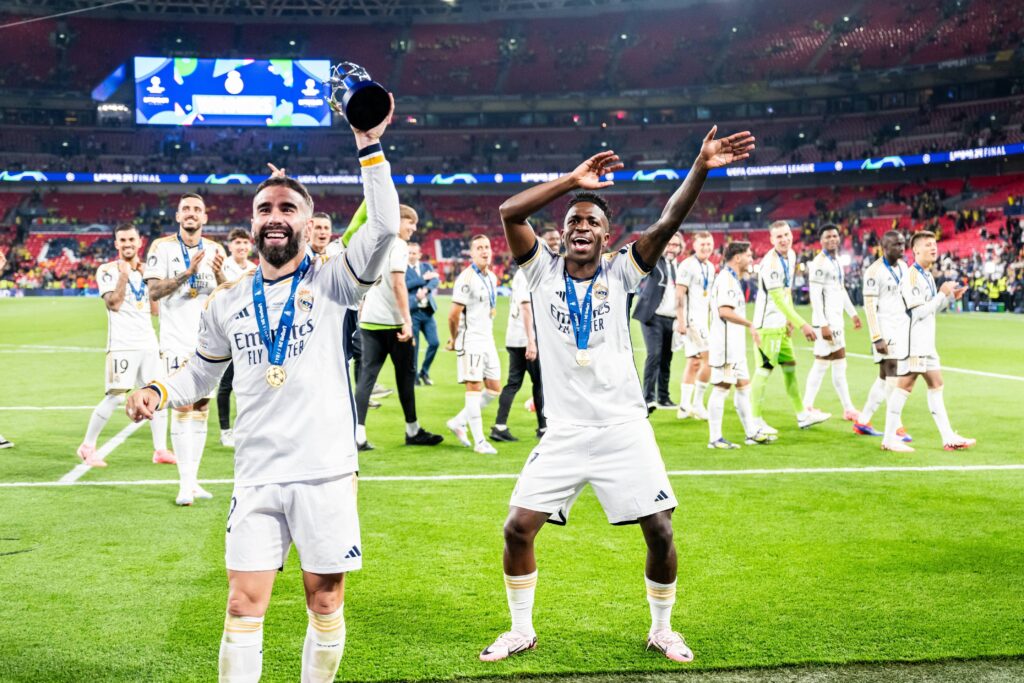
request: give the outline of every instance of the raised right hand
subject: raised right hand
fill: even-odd
[[[155,390],[148,388],[143,388],[132,393],[128,398],[126,405],[126,412],[128,417],[134,422],[139,422],[143,419],[151,419],[159,406],[159,396]]]
[[[613,180],[602,180],[603,175],[621,169],[625,166],[613,151],[609,150],[594,155],[579,165],[570,175],[577,188],[593,190],[605,188],[614,185]]]

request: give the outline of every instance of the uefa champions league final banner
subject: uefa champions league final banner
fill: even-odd
[[[938,152],[920,155],[898,156],[828,162],[716,168],[708,173],[711,178],[747,178],[869,171],[955,163],[1012,156],[1024,154],[1024,142],[1005,145]],[[42,172],[38,171],[5,171],[0,171],[0,182],[25,183],[96,184],[248,185],[261,183],[268,175],[226,174],[191,175],[183,174]],[[437,186],[467,184],[485,185],[496,184],[535,184],[558,178],[562,173],[546,173],[474,174],[469,173],[394,175],[396,185],[432,185]],[[654,169],[631,171],[618,171],[607,176],[617,182],[643,182],[678,181],[686,176],[688,169]],[[323,175],[300,175],[294,176],[306,185],[337,186],[362,184],[358,174]]]

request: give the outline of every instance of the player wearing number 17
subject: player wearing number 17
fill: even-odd
[[[234,365],[237,405],[234,489],[227,521],[226,556],[229,584],[228,607],[220,653],[220,681],[250,683],[259,680],[262,666],[262,626],[277,570],[284,565],[292,542],[299,552],[309,620],[303,652],[301,681],[312,683],[334,681],[344,646],[343,590],[345,573],[361,568],[362,555],[356,504],[357,449],[354,437],[355,417],[343,350],[342,320],[347,306],[357,304],[382,271],[399,228],[399,201],[380,142],[391,114],[371,131],[355,131],[367,209],[367,221],[342,253],[332,256],[307,255],[305,232],[312,224],[313,202],[304,185],[289,177],[271,177],[259,186],[253,202],[252,234],[261,260],[259,269],[215,290],[201,318],[198,350],[184,369],[133,394],[128,405],[129,416],[138,421],[164,405],[187,404],[214,388],[229,359]]]
[[[502,203],[500,212],[509,247],[526,278],[533,300],[548,429],[527,460],[514,490],[505,527],[504,575],[512,625],[479,655],[483,661],[496,661],[537,646],[531,613],[538,574],[533,541],[546,521],[565,525],[573,502],[588,483],[592,486],[611,524],[639,524],[647,545],[645,581],[652,622],[646,645],[678,663],[692,661],[693,655],[681,636],[671,629],[671,610],[675,600],[677,564],[671,519],[676,503],[651,425],[633,358],[626,299],[656,264],[699,196],[709,170],[748,158],[755,140],[747,131],[716,140],[712,128],[683,184],[672,194],[659,219],[629,246],[608,255],[610,210],[605,200],[592,191],[613,185],[606,175],[623,167],[613,151],[599,153],[558,179],[528,189]],[[583,191],[571,198],[563,225],[564,257],[552,252],[537,238],[527,218],[574,189]]]

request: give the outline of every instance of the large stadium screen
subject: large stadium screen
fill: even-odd
[[[135,57],[136,123],[149,125],[194,126],[314,127],[329,126],[332,120],[325,83],[330,73],[330,60],[168,58],[164,57]]]

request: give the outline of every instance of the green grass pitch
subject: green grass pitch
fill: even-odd
[[[1024,316],[944,315],[939,320],[939,347],[944,365],[986,374],[946,371],[946,402],[955,429],[980,441],[970,452],[945,453],[925,405],[924,386],[916,388],[904,416],[918,451],[909,455],[882,453],[877,440],[857,436],[838,418],[805,432],[796,429],[779,378],[773,378],[766,417],[782,434],[776,445],[729,452],[707,450],[707,425],[660,410],[651,418],[680,503],[674,518],[680,559],[679,596],[673,621],[696,653],[696,662],[684,668],[643,649],[649,618],[643,583],[644,546],[637,527],[610,527],[591,492],[581,496],[569,526],[545,528],[538,540],[539,580],[535,615],[539,649],[497,664],[481,664],[476,654],[508,625],[501,571],[501,531],[513,479],[373,480],[388,475],[517,474],[533,443],[534,417],[522,408],[526,389],[519,396],[509,425],[522,442],[498,445],[498,456],[481,456],[447,441],[436,449],[406,449],[396,395],[370,414],[367,431],[378,450],[361,456],[360,506],[365,568],[349,577],[346,594],[347,645],[338,680],[363,681],[499,678],[576,679],[597,683],[631,681],[1024,681],[1024,470],[864,471],[873,466],[1001,465],[1023,463],[1019,396],[1024,376]],[[13,483],[54,483],[76,465],[75,449],[102,388],[105,315],[97,299],[0,299],[0,433],[18,444],[0,455],[0,681],[214,681],[226,594],[222,537],[231,485],[211,484],[215,499],[184,510],[174,507],[175,484],[53,487],[6,486]],[[297,561],[294,553],[278,579],[265,628],[264,681],[297,680],[306,621]],[[175,479],[175,468],[150,464],[150,433],[146,426],[109,454],[109,468],[87,472],[81,483]],[[452,354],[441,351],[433,371],[437,386],[416,389],[421,424],[444,434],[444,421],[463,404]],[[232,452],[220,446],[213,415],[201,478],[230,479]],[[876,371],[869,359],[849,360],[850,386],[856,403],[861,405]],[[857,471],[731,475],[707,471],[839,468]],[[828,379],[820,392],[819,408],[842,413]],[[868,353],[866,333],[847,326],[851,352]],[[128,424],[119,412],[102,433],[101,445]],[[741,435],[730,400],[724,425],[727,438]],[[796,341],[802,379],[811,359],[806,342]],[[499,301],[498,341],[502,341],[507,300]],[[673,396],[677,398],[682,358],[673,364]],[[31,406],[88,407],[68,410],[11,410]],[[638,366],[644,361],[639,331],[635,330]],[[485,429],[494,421],[494,404],[485,412]],[[395,385],[387,364],[380,381]]]

